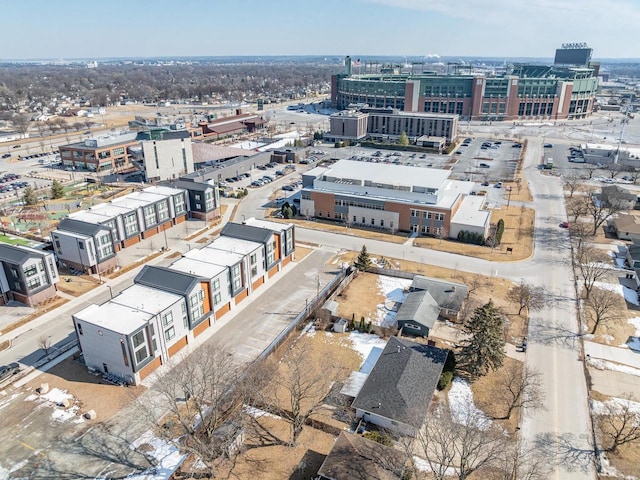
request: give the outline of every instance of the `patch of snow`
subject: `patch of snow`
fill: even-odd
[[[617,363],[599,359],[590,359],[588,360],[588,364],[599,370],[607,370],[616,371],[636,376],[640,376],[640,369],[624,365],[617,364]]]
[[[403,303],[406,299],[407,295],[404,290],[411,285],[412,280],[399,278],[382,275],[378,275],[377,283],[379,291],[385,295],[385,302],[381,304],[377,305],[377,320],[376,324],[385,327],[393,327],[397,324],[395,318],[397,312],[393,309],[396,303]]]
[[[432,472],[432,469],[428,461],[417,456],[413,456],[412,460],[415,467],[418,471],[423,472]],[[451,467],[447,467],[445,471],[445,476],[457,476],[457,469]]]
[[[625,260],[625,258],[622,258],[614,257],[615,264],[617,268],[624,269],[626,269]]]
[[[38,397],[56,404],[62,403],[61,402],[66,399],[72,399],[73,395],[67,393],[67,391],[56,388],[53,388],[47,393]]]
[[[52,413],[52,419],[63,422],[68,420],[75,419],[78,415],[78,410],[79,408],[76,404],[68,409],[59,408],[55,408]],[[82,420],[81,416],[80,418],[81,422]],[[75,423],[80,423],[79,421]]]
[[[609,290],[619,294],[624,297],[626,301],[632,304],[636,305],[640,305],[638,301],[638,296],[637,292],[633,289],[627,287],[620,284],[614,284],[602,282],[595,282],[594,286],[604,290]]]
[[[376,335],[357,332],[353,331],[349,333],[349,339],[352,343],[353,349],[359,353],[363,359],[366,359],[369,355],[373,347],[378,347],[383,349],[386,345],[386,341]]]
[[[149,469],[139,474],[133,474],[128,476],[129,479],[151,480],[168,480],[174,473],[186,457],[173,445],[157,437],[150,430],[134,441],[132,447],[136,448],[143,444],[149,445],[153,449],[146,453],[157,460],[157,466],[153,469]]]
[[[281,417],[277,415],[267,412],[258,408],[253,407],[249,405],[243,405],[243,412],[255,418],[259,418],[264,416],[273,418],[277,419],[281,419]]]
[[[632,325],[636,329],[635,334],[635,336],[639,336],[640,338],[640,317],[635,317],[627,320],[628,323]]]
[[[2,400],[4,401],[0,402],[0,409],[1,409],[9,405],[12,400],[19,395],[20,395],[18,392],[17,394],[13,394],[8,398]]]
[[[490,421],[475,405],[473,401],[473,395],[469,383],[465,380],[456,377],[452,382],[450,390],[448,394],[448,399],[452,417],[455,422],[462,424],[468,423],[468,419],[473,419],[476,423],[478,427],[484,429],[489,427]]]
[[[24,399],[24,401],[33,401],[37,399],[39,395],[31,394]]]
[[[314,324],[311,322],[306,325],[302,331],[301,335],[306,335],[311,337],[315,335],[316,331]]]
[[[611,343],[614,339],[615,338],[611,335],[605,335],[607,334],[601,336],[601,337],[607,344],[611,344]]]
[[[591,409],[594,414],[599,415],[608,413],[610,407],[615,411],[619,411],[622,406],[628,405],[630,412],[636,413],[640,413],[640,402],[636,402],[619,398],[614,397],[604,402],[594,400],[590,400]]]

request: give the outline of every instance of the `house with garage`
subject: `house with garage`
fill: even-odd
[[[356,410],[356,416],[364,421],[403,435],[414,436],[422,426],[449,352],[433,346],[421,344],[403,338],[391,337],[352,403],[352,407]]]
[[[182,296],[186,302],[189,330],[193,332],[194,337],[199,335],[211,325],[210,317],[213,313],[207,279],[198,275],[182,272],[165,267],[146,265],[134,279],[134,283],[176,294]]]
[[[4,305],[11,301],[16,301],[31,306],[38,304],[56,296],[59,278],[54,255],[51,253],[24,246],[0,243],[0,305]]]
[[[317,473],[316,480],[352,480],[356,479],[379,480],[404,480],[407,469],[407,458],[402,451],[381,444],[358,435],[346,432],[341,432]]]
[[[609,222],[609,226],[613,229],[619,239],[624,240],[632,241],[636,243],[640,243],[640,217],[632,214],[624,214],[620,213]]]
[[[440,308],[439,316],[444,319],[452,321],[456,321],[460,319],[460,313],[468,296],[468,287],[463,284],[445,281],[420,275],[415,275],[409,290],[410,292],[427,291],[431,296]]]

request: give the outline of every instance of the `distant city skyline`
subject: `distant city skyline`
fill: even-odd
[[[501,0],[460,0],[453,2],[438,0],[325,0],[321,2],[305,2],[289,0],[242,0],[209,2],[156,0],[93,2],[70,0],[55,2],[40,0],[0,0],[3,22],[0,31],[0,60],[134,57],[310,55],[350,55],[354,57],[370,55],[417,56],[537,57],[550,58],[562,43],[585,42],[594,50],[593,58],[640,58],[640,53],[631,35],[631,26],[640,23],[640,3],[636,0]]]

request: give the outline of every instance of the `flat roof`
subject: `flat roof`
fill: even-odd
[[[100,305],[93,304],[78,312],[72,315],[78,320],[89,323],[98,327],[102,327],[118,333],[127,335],[145,326],[154,315],[134,308],[109,301],[107,303]]]
[[[154,203],[166,199],[168,195],[153,193],[145,191],[135,192],[130,194],[131,198],[138,199],[144,201],[148,203]]]
[[[186,257],[182,257],[170,265],[171,269],[194,274],[207,278],[213,278],[222,273],[227,271],[227,266],[212,263],[199,259]]]
[[[91,238],[91,237],[92,236],[88,235],[81,234],[67,230],[63,230],[57,229],[52,231],[52,234],[58,234],[79,239],[81,239],[85,240]]]
[[[462,201],[457,211],[451,220],[454,223],[479,227],[484,227],[489,220],[490,212],[482,209],[485,202],[485,197],[481,196],[466,196]]]
[[[132,209],[136,209],[144,206],[149,205],[149,202],[142,199],[135,198],[128,196],[126,196],[113,200],[113,204],[126,208]]]
[[[283,231],[290,228],[294,225],[290,223],[282,223],[265,220],[261,219],[256,219],[255,217],[251,217],[246,219],[243,223],[248,225],[267,229],[275,231]]]
[[[115,203],[102,203],[91,207],[91,212],[102,215],[113,217],[117,216],[121,214],[130,212],[134,210],[133,208],[127,207],[123,205],[119,205]]]
[[[452,171],[448,170],[398,165],[390,165],[382,163],[366,163],[348,160],[340,160],[323,173],[327,176],[348,179],[365,180],[369,180],[373,183],[398,185],[409,186],[419,186],[439,190],[449,177]]]
[[[146,188],[142,191],[145,192],[167,196],[171,196],[175,195],[179,193],[183,193],[185,190],[181,188],[157,185],[158,186],[154,186]]]
[[[218,250],[214,248],[209,248],[208,246],[201,249],[189,251],[184,254],[184,257],[191,258],[218,265],[229,266],[235,265],[243,259],[242,255],[226,252],[222,250]]]
[[[75,212],[68,215],[71,219],[85,222],[90,223],[97,224],[101,222],[107,221],[114,217],[107,215],[103,214],[105,213],[96,212],[92,210],[84,210],[82,211]]]
[[[176,294],[153,288],[138,284],[135,284],[124,290],[110,301],[149,313],[157,314],[165,310],[184,298]]]
[[[246,255],[262,247],[263,244],[247,240],[229,237],[219,237],[212,242],[208,247],[239,254]]]

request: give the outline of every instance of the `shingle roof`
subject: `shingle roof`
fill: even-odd
[[[359,409],[419,428],[422,424],[445,363],[449,351],[395,337],[391,337],[359,394],[352,404],[353,408]]]
[[[440,313],[440,308],[428,291],[416,291],[408,294],[405,300],[397,312],[396,317],[396,322],[411,321],[420,324],[432,329]]]
[[[61,220],[59,224],[57,229],[63,231],[68,231],[80,234],[89,236],[93,236],[104,230],[109,230],[108,227],[102,226],[98,224],[92,224],[82,221],[78,220],[74,220],[70,218],[66,218]]]
[[[0,244],[0,261],[5,261],[16,264],[21,264],[27,259],[33,257],[41,257],[44,255],[42,253],[30,248],[17,245]]]
[[[448,282],[442,280],[416,275],[413,279],[411,286],[411,290],[425,290],[429,292],[437,304],[442,308],[446,308],[450,310],[459,311],[467,296],[468,292],[467,286],[463,284]]]
[[[193,290],[196,283],[206,280],[199,276],[173,270],[169,268],[156,266],[145,266],[139,274],[135,277],[134,282],[140,284],[178,294],[186,294]]]
[[[275,233],[271,230],[259,227],[235,223],[227,223],[221,232],[221,236],[225,236],[242,239],[265,244],[270,238]]]
[[[361,436],[342,431],[337,440],[318,471],[318,475],[334,480],[397,480],[402,478],[405,470],[406,456],[400,451],[365,438]]]
[[[635,215],[622,214],[618,214],[618,217],[613,220],[616,230],[624,232],[633,233],[640,233],[640,225],[639,218]]]

